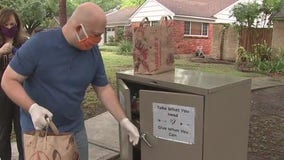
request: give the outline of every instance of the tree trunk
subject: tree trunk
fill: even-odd
[[[66,4],[66,0],[59,0],[59,19],[60,25],[61,27],[66,24],[67,20]]]

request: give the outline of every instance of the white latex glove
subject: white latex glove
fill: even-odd
[[[45,119],[47,118],[52,119],[53,114],[45,108],[41,106],[36,103],[35,103],[29,108],[29,112],[31,116],[34,127],[37,130],[41,130],[47,126],[48,124],[47,120]]]
[[[121,120],[120,123],[121,126],[128,131],[129,139],[129,140],[132,144],[133,145],[137,145],[139,141],[139,133],[137,128],[130,122],[128,118],[125,118]]]

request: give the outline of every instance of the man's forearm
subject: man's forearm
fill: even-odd
[[[113,89],[110,85],[108,85],[104,87],[96,87],[96,89],[95,89],[99,98],[105,107],[116,119],[116,120],[120,122],[122,119],[126,117],[126,116],[118,100],[117,95],[116,95],[114,90]]]

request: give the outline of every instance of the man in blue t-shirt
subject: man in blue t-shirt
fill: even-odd
[[[31,37],[17,52],[15,56],[5,71],[1,84],[3,89],[10,98],[21,107],[21,125],[24,132],[43,129],[47,124],[46,117],[52,119],[61,132],[72,132],[75,136],[79,152],[80,160],[88,160],[88,145],[82,110],[80,106],[87,88],[91,83],[94,88],[99,98],[107,109],[120,123],[122,127],[128,131],[130,140],[135,146],[139,140],[139,134],[137,129],[126,117],[121,107],[114,90],[108,82],[101,54],[97,45],[101,39],[101,35],[104,33],[106,25],[106,17],[104,11],[94,3],[87,2],[78,6],[68,21],[62,28],[41,32]]]

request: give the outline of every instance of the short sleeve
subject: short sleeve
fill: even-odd
[[[94,54],[96,58],[96,64],[97,66],[95,75],[92,82],[92,85],[97,86],[104,86],[108,84],[108,81],[106,73],[105,68],[101,54],[98,47],[95,47],[94,50]]]
[[[40,49],[39,38],[40,37],[34,36],[23,44],[16,52],[15,56],[14,56],[9,64],[10,67],[15,71],[20,74],[24,76],[28,76],[32,74],[38,62],[40,53],[39,55],[38,53],[40,52],[39,47]]]

